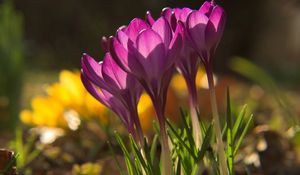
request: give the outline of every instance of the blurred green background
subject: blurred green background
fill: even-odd
[[[0,124],[0,128],[13,127],[18,117],[19,106],[28,107],[33,94],[41,93],[38,88],[41,84],[56,81],[57,72],[62,69],[79,69],[81,53],[87,52],[100,60],[103,54],[100,47],[100,40],[102,36],[114,35],[114,33],[119,26],[128,24],[131,19],[135,17],[144,18],[146,10],[150,10],[156,18],[163,7],[185,7],[198,8],[204,1],[184,0],[114,0],[104,1],[94,0],[78,1],[66,0],[62,1],[56,0],[47,0],[43,1],[33,0],[0,0],[0,7]],[[217,1],[227,10],[228,20],[224,36],[217,51],[215,61],[216,71],[225,75],[232,73],[228,66],[229,60],[234,56],[241,56],[247,58],[256,64],[264,68],[283,87],[299,91],[300,71],[300,0],[267,0],[263,1],[257,0],[250,1],[246,0],[235,1],[231,0]]]

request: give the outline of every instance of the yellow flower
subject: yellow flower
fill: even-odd
[[[66,123],[64,119],[63,121],[63,114],[64,110],[62,106],[54,99],[50,97],[42,97],[38,96],[33,99],[31,104],[32,108],[32,111],[26,110],[22,111],[20,115],[21,119],[21,121],[27,124],[35,125],[37,126],[58,127],[66,127]]]
[[[171,81],[171,88],[175,90],[177,94],[186,96],[188,93],[187,88],[184,77],[179,73],[174,75]],[[196,81],[196,85],[198,89],[203,88],[207,89],[208,85],[206,79],[206,74],[204,69],[203,68],[199,68],[197,72]]]
[[[153,120],[156,120],[156,115],[150,96],[145,93],[143,93],[140,98],[140,100],[138,104],[138,111],[139,117],[143,131],[147,133],[148,132],[153,128]],[[172,89],[169,89],[168,91],[166,107],[166,117],[169,117],[171,120],[176,121],[176,118],[178,118],[179,106],[178,100],[174,93]]]
[[[48,96],[42,97],[34,97],[31,103],[32,111],[27,110],[23,110],[20,114],[21,121],[27,124],[36,126],[59,127],[63,128],[68,126],[73,128],[77,128],[71,122],[77,121],[74,123],[77,124],[79,119],[74,119],[78,116],[83,120],[95,118],[104,124],[107,124],[108,120],[106,115],[107,109],[100,103],[96,100],[87,92],[82,84],[80,77],[80,73],[77,71],[74,72],[66,70],[62,70],[59,76],[59,82],[53,84],[49,86],[46,90]]]
[[[47,89],[47,93],[51,96],[55,98],[62,103],[67,107],[71,108],[77,111],[79,111],[84,101],[84,97],[86,92],[81,82],[79,72],[72,72],[70,71],[64,70],[60,73],[59,78],[59,82],[51,86]]]
[[[140,100],[138,104],[138,112],[142,128],[144,132],[148,132],[152,127],[153,120],[155,119],[155,113],[150,97],[145,93],[143,93],[140,98]]]

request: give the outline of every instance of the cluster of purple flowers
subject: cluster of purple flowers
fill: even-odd
[[[150,12],[147,12],[145,20],[137,18],[133,19],[127,26],[123,26],[118,29],[115,35],[108,38],[103,38],[102,42],[103,48],[106,53],[103,61],[98,63],[93,58],[86,54],[82,55],[82,70],[81,74],[83,83],[88,91],[98,100],[117,114],[128,130],[137,141],[143,144],[143,135],[137,111],[137,104],[142,91],[146,91],[150,96],[154,106],[160,126],[163,151],[169,153],[165,123],[166,119],[164,114],[166,101],[167,90],[172,76],[176,69],[184,76],[190,95],[190,103],[195,108],[197,104],[197,94],[195,82],[196,74],[200,63],[202,62],[207,71],[211,71],[212,58],[222,35],[225,23],[225,14],[223,9],[213,1],[204,3],[199,10],[194,10],[187,8],[167,8],[163,9],[160,17],[156,20],[152,17]]]

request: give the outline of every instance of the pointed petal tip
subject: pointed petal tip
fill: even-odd
[[[145,19],[150,25],[151,27],[155,21],[153,17],[152,16],[152,15],[150,11],[147,11],[146,14]]]
[[[102,41],[106,41],[107,39],[107,37],[106,36],[102,36],[101,39]]]
[[[166,12],[171,10],[172,11],[173,11],[172,8],[168,7],[164,7],[161,12],[162,13],[166,13]]]

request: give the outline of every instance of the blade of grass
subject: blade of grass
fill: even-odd
[[[239,139],[238,140],[238,141],[235,147],[234,154],[235,155],[236,155],[239,148],[240,147],[243,140],[246,134],[250,127],[250,125],[253,121],[253,115],[251,115],[248,120],[245,126]]]
[[[208,147],[209,148],[212,135],[212,124],[210,124],[208,128],[206,133],[205,134],[202,145],[201,144],[201,148],[199,152],[198,151],[197,160],[196,158],[197,162],[198,162],[203,159],[204,156],[206,151],[207,151]]]
[[[147,162],[149,161],[145,161],[144,157],[141,152],[142,151],[138,146],[132,136],[129,137],[130,141],[130,144],[135,156],[135,160],[141,165],[141,171],[143,170],[148,174],[153,174],[152,172],[151,165],[150,167],[148,163]]]
[[[154,161],[156,156],[157,146],[159,137],[156,133],[153,139],[150,151],[150,154],[152,163],[154,163]]]
[[[189,152],[192,157],[196,160],[197,160],[197,159],[196,155],[195,155],[193,150],[189,147],[188,147],[184,141],[182,139],[180,135],[178,135],[178,134],[169,121],[168,119],[167,122],[167,123],[170,129],[174,135],[178,140]]]
[[[229,174],[232,175],[234,174],[234,157],[233,152],[234,148],[232,132],[232,116],[231,112],[230,95],[229,88],[227,88],[227,109],[226,122],[228,127],[227,128],[227,160],[228,164]]]
[[[234,142],[236,140],[236,136],[239,130],[242,125],[246,112],[247,108],[247,105],[244,105],[238,116],[238,117],[235,122],[233,128],[233,138]]]
[[[177,175],[181,175],[181,160],[179,156],[178,160],[175,173]]]
[[[138,170],[136,169],[136,165],[134,164],[126,147],[124,143],[121,138],[117,132],[115,132],[115,137],[118,143],[122,150],[124,155],[125,161],[128,171],[128,172],[130,175],[134,175],[138,174]]]

